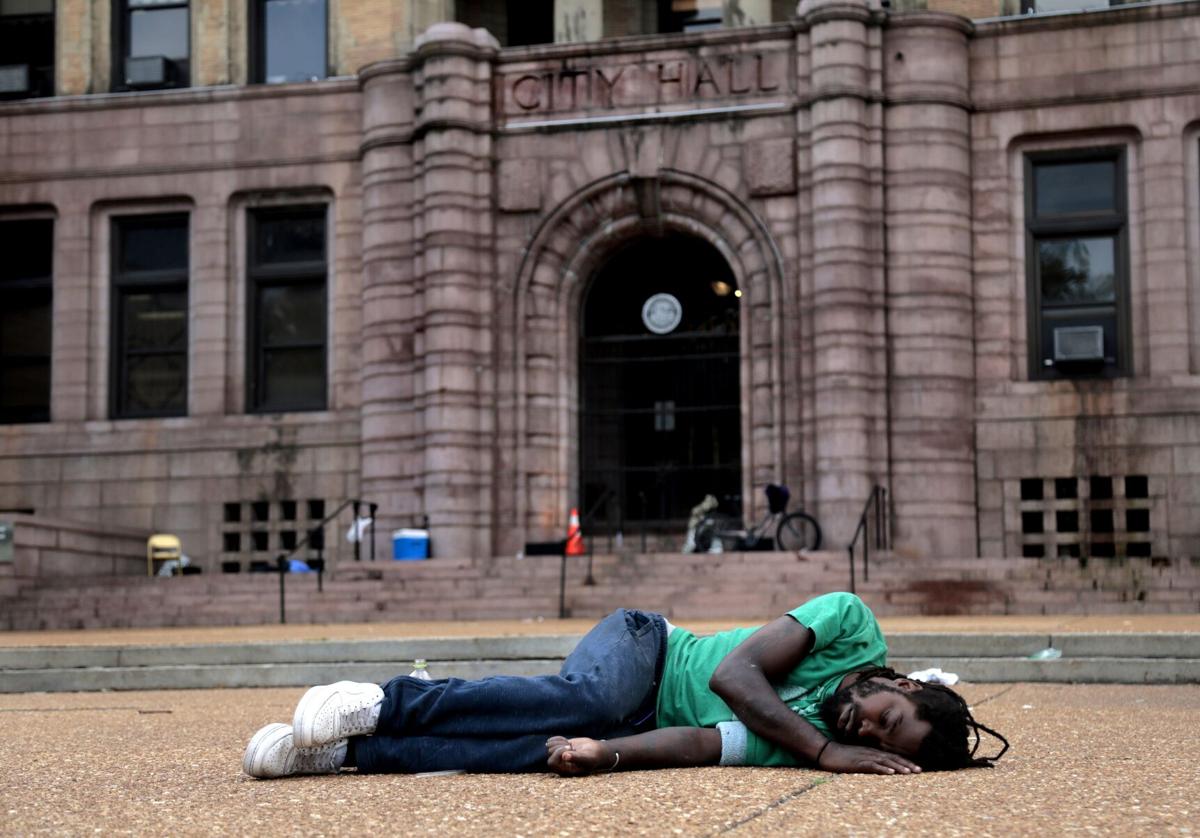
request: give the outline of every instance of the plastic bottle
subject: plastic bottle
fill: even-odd
[[[1028,656],[1032,660],[1056,660],[1062,658],[1062,651],[1053,647],[1048,647]]]
[[[415,659],[413,671],[409,673],[409,677],[427,681],[432,679],[427,670],[427,663],[425,659]]]

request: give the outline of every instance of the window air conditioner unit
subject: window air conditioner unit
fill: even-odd
[[[125,84],[131,88],[146,88],[159,87],[169,84],[173,79],[174,63],[164,56],[139,56],[125,58]]]
[[[1077,327],[1056,327],[1053,332],[1054,362],[1087,362],[1104,361],[1104,326],[1079,326]]]
[[[16,65],[0,66],[0,94],[23,94],[31,92],[32,75],[30,65]]]

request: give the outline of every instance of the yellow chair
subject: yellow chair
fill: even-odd
[[[148,576],[154,576],[156,571],[155,562],[164,562],[174,560],[178,562],[182,555],[181,542],[177,536],[169,534],[154,534],[147,541],[147,568]]]

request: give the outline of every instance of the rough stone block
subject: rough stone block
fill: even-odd
[[[771,195],[790,194],[796,191],[796,159],[794,141],[790,138],[760,140],[749,143],[744,147],[744,170],[746,181],[753,195]]]

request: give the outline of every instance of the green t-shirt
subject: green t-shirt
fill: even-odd
[[[872,611],[856,596],[847,592],[822,595],[789,612],[799,623],[812,630],[816,638],[811,652],[780,682],[773,685],[783,701],[828,737],[830,733],[818,715],[821,702],[836,690],[847,673],[886,663],[887,646]],[[758,627],[736,629],[701,638],[680,627],[670,633],[662,681],[657,698],[657,723],[659,727],[678,726],[709,727],[736,719],[728,705],[707,687],[714,670],[732,649],[755,632]],[[745,765],[798,765],[800,760],[787,751],[752,733],[748,733]]]

